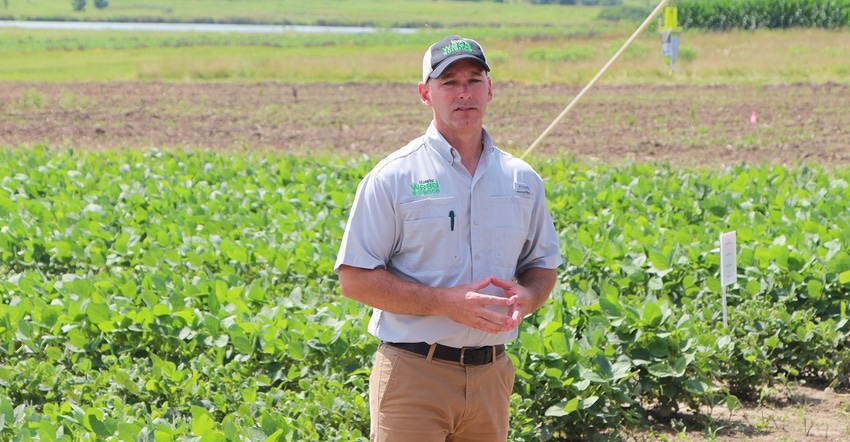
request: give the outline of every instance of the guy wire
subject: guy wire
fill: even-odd
[[[524,159],[530,152],[536,148],[555,126],[597,81],[607,70],[613,63],[627,48],[660,12],[669,0],[662,0],[658,5],[632,35],[595,76],[554,120],[538,137],[519,158]]]

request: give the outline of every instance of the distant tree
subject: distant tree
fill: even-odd
[[[617,21],[640,22],[650,13],[652,8],[634,5],[617,5],[611,7],[605,8],[599,12],[597,17],[600,19],[612,21]]]
[[[94,0],[94,6],[98,9],[102,9],[106,8],[109,4],[109,0]]]
[[[74,11],[84,11],[86,6],[86,0],[72,0],[72,7]]]

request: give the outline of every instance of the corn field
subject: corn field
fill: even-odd
[[[680,23],[685,29],[692,28],[716,31],[736,29],[753,30],[761,28],[773,29],[796,28],[814,28],[837,29],[850,24],[850,1],[846,0],[713,0],[709,1],[691,0],[677,4]]]

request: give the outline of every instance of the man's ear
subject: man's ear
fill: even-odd
[[[488,90],[488,103],[492,101],[493,97],[492,81],[491,77],[487,76]]]
[[[430,90],[426,82],[420,82],[418,85],[418,89],[420,100],[424,106],[430,107],[432,103],[430,96]]]

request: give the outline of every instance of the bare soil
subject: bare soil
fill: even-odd
[[[420,105],[414,84],[264,84],[111,82],[105,83],[36,83],[0,82],[0,147],[41,144],[57,148],[99,149],[197,149],[236,152],[267,151],[305,154],[369,155],[378,159],[422,134],[430,120],[430,110]],[[534,156],[571,155],[578,161],[618,164],[626,162],[663,163],[679,167],[712,168],[743,164],[796,166],[802,163],[850,167],[850,84],[811,84],[762,86],[601,86],[589,91],[534,151]],[[630,440],[827,441],[850,441],[850,397],[818,385],[778,388],[757,404],[746,404],[730,414],[724,407],[701,411],[702,420],[686,414],[627,436]],[[581,87],[560,85],[533,86],[494,81],[494,99],[488,109],[487,125],[499,147],[521,155],[580,91]]]
[[[420,105],[414,84],[297,84],[275,83],[249,84],[213,83],[35,83],[1,82],[0,87],[0,146],[41,144],[88,149],[141,148],[191,148],[244,151],[261,150],[301,153],[370,154],[378,158],[400,147],[422,133],[430,120],[430,110]],[[804,162],[828,165],[850,165],[850,84],[797,84],[768,86],[600,86],[588,91],[534,151],[534,155],[574,155],[578,161],[670,163],[682,167],[778,164],[792,166]],[[523,153],[582,89],[576,86],[554,85],[533,86],[494,81],[494,99],[488,109],[487,125],[499,147],[519,155]]]
[[[829,387],[802,384],[768,388],[761,401],[744,403],[731,412],[723,406],[713,408],[703,407],[698,414],[688,412],[683,408],[677,416],[636,431],[627,436],[628,441],[689,441],[693,442],[716,441],[788,442],[819,441],[841,442],[850,441],[850,395],[845,391],[837,392]]]

